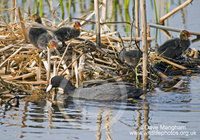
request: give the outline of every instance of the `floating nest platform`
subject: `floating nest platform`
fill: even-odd
[[[34,22],[32,16],[24,12],[28,16],[24,20],[21,16],[20,8],[18,8],[18,12],[17,21],[12,23],[7,23],[5,19],[1,16],[2,21],[0,24],[0,59],[1,91],[8,90],[10,94],[12,88],[8,84],[14,85],[19,90],[14,90],[15,92],[24,91],[28,88],[37,89],[35,88],[42,85],[44,86],[48,85],[49,79],[54,75],[61,75],[66,77],[72,81],[76,87],[83,86],[90,86],[94,83],[98,84],[113,81],[127,81],[135,84],[140,87],[142,82],[142,59],[135,69],[119,59],[119,54],[123,48],[136,48],[136,42],[141,41],[140,37],[135,38],[127,37],[120,37],[120,33],[111,31],[106,24],[102,24],[101,44],[101,48],[97,47],[96,42],[96,34],[94,31],[82,30],[81,34],[79,37],[66,42],[67,46],[68,47],[59,49],[59,55],[54,55],[50,54],[49,60],[47,59],[48,53],[42,57],[40,57],[40,50],[30,44],[28,37],[28,31],[32,26],[41,27],[47,29],[50,33],[58,28],[65,26],[70,26],[69,19],[63,20],[57,25],[52,21],[42,18],[44,25],[41,25]],[[165,73],[167,69],[172,72],[176,71],[187,72],[184,74],[195,72],[199,72],[199,58],[190,57],[190,61],[184,62],[171,60],[157,56],[153,51],[149,52],[151,58],[148,65],[148,75],[149,89],[151,89],[164,79],[170,78]],[[93,24],[93,22],[85,22],[87,14],[79,19],[83,27],[89,24]],[[151,37],[148,37],[149,43],[155,39]],[[160,64],[161,60],[164,64]],[[158,63],[157,67],[153,67]]]

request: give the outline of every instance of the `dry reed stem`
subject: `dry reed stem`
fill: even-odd
[[[35,22],[34,22],[32,23],[31,24],[31,25],[37,27],[45,29],[53,32],[54,31],[56,31],[56,28],[49,27]]]
[[[120,40],[115,36],[116,32],[109,31],[108,33],[102,31],[101,42],[102,46],[108,46],[107,49],[103,48],[101,49],[97,48],[95,44],[96,38],[95,32],[85,30],[81,35],[80,39],[73,39],[73,42],[67,40],[67,47],[61,57],[54,58],[52,56],[50,61],[48,56],[48,63],[44,60],[37,60],[35,55],[32,54],[36,49],[27,45],[23,45],[23,51],[19,50],[22,57],[17,56],[13,59],[7,58],[7,60],[2,63],[0,69],[7,61],[12,60],[8,64],[9,68],[16,76],[9,79],[19,79],[23,77],[30,76],[30,78],[36,76],[37,81],[30,81],[32,82],[23,81],[20,83],[33,84],[40,84],[49,82],[48,74],[52,72],[47,68],[51,67],[47,65],[53,65],[54,69],[54,75],[62,75],[67,74],[67,77],[75,78],[73,77],[73,73],[70,77],[69,69],[71,66],[71,72],[75,72],[76,78],[80,77],[76,81],[76,87],[80,81],[84,80],[84,72],[89,70],[86,68],[90,67],[96,72],[102,72],[106,73],[112,77],[114,72],[119,66],[125,68],[114,59],[117,58],[120,48],[118,44]],[[16,29],[12,31],[17,35],[18,39],[18,43],[8,46],[0,50],[4,53],[12,52],[10,48],[14,49],[14,50],[20,46],[22,42],[19,40],[25,38],[25,33],[24,31],[32,26],[43,28],[50,31],[54,31],[57,29],[53,27],[59,27],[66,23],[66,20],[62,22],[57,26],[52,23],[53,22],[43,18],[44,21],[48,22],[52,25],[45,26],[34,22],[30,22],[30,17],[23,20],[20,16],[20,9],[18,9],[19,21],[10,25],[14,29]],[[67,59],[65,62],[64,58],[68,52],[69,45],[73,45],[73,52],[81,54],[72,61]],[[96,54],[103,54],[101,59],[98,55],[94,57],[89,54],[85,54],[81,51],[82,47],[87,48],[93,48],[91,53]],[[84,15],[81,18],[85,17],[84,21],[88,20],[95,14],[93,13],[88,16]],[[10,64],[18,62],[18,67],[16,68]],[[77,66],[73,67],[72,65],[79,61],[79,69]],[[39,80],[42,78],[47,78],[47,82]],[[45,67],[46,69],[47,75],[41,75],[42,72],[45,72]],[[9,32],[4,32],[5,39],[8,39],[6,35]],[[108,53],[114,53],[115,57],[112,56]],[[123,42],[132,45],[127,41]],[[24,61],[23,58],[30,58]],[[42,61],[45,65],[40,65]],[[87,61],[91,61],[91,64],[87,62]],[[69,58],[72,56],[70,55],[67,57]],[[90,60],[95,60],[95,64],[93,61]],[[113,72],[108,72],[112,70]],[[104,69],[110,70],[108,71]]]
[[[184,29],[179,29],[172,27],[165,26],[161,25],[154,24],[152,23],[148,23],[148,24],[150,27],[157,28],[165,30],[179,32],[183,30]],[[200,36],[200,33],[199,32],[195,32],[193,31],[187,30],[191,35],[195,35]]]
[[[74,67],[75,77],[76,81],[75,86],[78,87],[79,83],[79,79],[78,70],[77,61],[75,61],[72,65],[73,69]],[[79,59],[76,59],[76,52],[72,52],[72,61],[77,60]],[[82,56],[83,56],[83,55],[82,54]],[[72,73],[72,75],[73,75],[73,74]]]
[[[87,54],[85,54],[85,56],[91,59],[95,59],[93,60],[104,63],[110,65],[117,66],[115,63],[106,61],[98,58],[94,58],[91,56]],[[82,54],[82,52],[75,49],[72,50],[76,52],[78,52],[76,53]]]
[[[58,75],[61,75],[62,76],[67,69],[75,62],[84,54],[82,53],[75,59],[73,59],[75,60],[71,62],[67,67],[68,68],[66,68]]]
[[[94,6],[95,12],[96,26],[96,43],[98,48],[101,48],[101,39],[100,24],[100,20],[99,5],[99,1],[98,0],[94,0]]]
[[[146,12],[146,1],[144,0],[140,0],[140,4],[141,20],[141,28],[142,40],[143,56],[143,90],[146,91],[147,89],[147,72],[148,56],[147,39],[147,27]]]
[[[14,39],[17,39],[17,37],[11,28],[10,25],[8,25],[4,18],[3,19],[2,15],[0,15],[1,19],[3,20],[7,27],[10,32],[11,32]]]
[[[18,6],[18,13],[21,27],[23,35],[24,35],[24,38],[26,42],[27,43],[29,39],[28,38],[28,34],[25,27],[23,20],[21,16],[20,8]]]
[[[184,82],[184,80],[180,80],[178,83],[175,83],[177,84],[172,87],[176,88],[180,88],[180,87]]]
[[[66,54],[70,44],[72,43],[69,43],[66,48],[63,54],[57,67],[57,71],[59,69],[60,65],[63,61],[63,59],[65,55]]]
[[[79,60],[79,65],[78,69],[79,71],[79,77],[81,83],[83,80],[83,73],[85,62],[85,55],[82,55]]]
[[[21,47],[17,50],[9,57],[2,63],[0,64],[0,68],[5,65],[6,62],[8,61],[20,51],[23,47]]]
[[[101,5],[103,5],[102,10],[102,21],[105,22],[106,22],[107,14],[107,8],[108,0],[103,0],[103,4]]]
[[[58,69],[56,68],[57,64],[57,60],[55,60],[53,66],[53,75],[58,75]]]
[[[96,63],[91,63],[97,66],[109,69],[114,70],[118,69],[116,68],[118,67],[115,68],[104,65]]]
[[[4,79],[11,81],[13,80],[22,79],[23,80],[31,77],[36,76],[36,72],[34,70],[34,72],[22,75],[13,77],[12,78],[10,77]]]
[[[181,69],[188,69],[185,67],[170,61],[166,59],[159,56],[154,57],[161,60],[162,60],[162,61],[174,66]]]
[[[70,18],[68,18],[66,19],[59,24],[58,25],[57,27],[59,28],[64,25],[67,23],[65,22],[68,22]]]
[[[186,1],[174,9],[173,10],[162,17],[160,18],[159,23],[162,24],[163,24],[163,21],[168,18],[172,15],[176,13],[176,12],[180,10],[192,2],[194,0],[188,0]]]
[[[36,85],[47,85],[49,83],[46,81],[24,81],[26,80],[22,81],[14,80],[12,81],[15,82],[19,84],[23,84]]]
[[[47,60],[48,64],[47,77],[47,81],[51,82],[50,81],[51,69],[51,61],[50,56],[51,58],[51,53],[49,48],[47,48]],[[50,83],[49,82],[49,84],[50,84]]]
[[[0,48],[0,52],[7,51],[5,50],[9,49],[13,47],[13,44],[11,44],[7,46],[1,49]]]

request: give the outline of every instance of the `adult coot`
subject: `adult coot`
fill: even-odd
[[[167,41],[159,47],[158,47],[156,51],[158,55],[170,58],[176,59],[180,58],[183,52],[189,48],[190,44],[191,44],[189,38],[187,37],[191,37],[191,35],[188,31],[184,30],[180,32],[180,37],[178,38],[174,38]]]
[[[129,65],[133,66],[135,68],[138,64],[139,61],[142,56],[142,54],[139,50],[135,50],[125,51],[125,48],[120,54],[119,56],[122,61],[124,61]]]
[[[49,81],[51,82],[46,91],[48,92],[49,91],[54,87],[59,87],[65,90],[63,91],[68,94],[68,96],[75,98],[82,99],[90,100],[103,101],[126,101],[128,97],[129,98],[139,98],[142,94],[146,93],[144,91],[136,88],[132,84],[128,83],[122,83],[124,82],[116,83],[109,83],[88,88],[77,88],[74,86],[73,86],[71,82],[65,78],[61,76],[55,76]]]
[[[54,35],[56,36],[58,40],[62,42],[62,47],[66,46],[65,41],[67,41],[71,39],[79,36],[80,34],[80,30],[81,26],[79,22],[77,21],[76,21],[73,26],[74,27],[64,27],[57,29],[59,30],[54,31]]]

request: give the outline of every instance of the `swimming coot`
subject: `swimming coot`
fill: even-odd
[[[119,56],[122,61],[124,61],[129,65],[133,66],[135,68],[138,64],[139,61],[142,56],[142,54],[139,50],[135,50],[125,51],[125,48],[120,54],[120,56]]]
[[[159,47],[158,47],[156,51],[158,55],[170,58],[176,59],[180,58],[183,52],[188,49],[191,43],[188,37],[191,37],[191,35],[188,31],[184,30],[180,32],[180,38],[174,38],[167,41]]]
[[[58,40],[62,42],[62,47],[65,47],[66,46],[65,41],[67,41],[71,39],[79,36],[80,34],[80,30],[81,26],[79,22],[77,21],[75,22],[73,27],[64,27],[57,29],[59,30],[54,31],[54,35],[56,36]]]
[[[65,78],[61,76],[54,76],[54,77],[50,79],[50,85],[48,86],[46,91],[48,92],[49,91],[54,87],[59,87],[65,90],[63,91],[68,94],[68,96],[78,99],[94,100],[99,101],[125,101],[129,98],[139,98],[142,94],[146,93],[144,91],[139,89],[135,88],[133,84],[121,82],[119,83],[109,83],[88,88],[77,88],[74,86],[73,86],[71,82]]]

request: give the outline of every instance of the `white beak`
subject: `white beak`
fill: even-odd
[[[49,92],[52,88],[52,84],[51,84],[47,87],[46,92]]]

